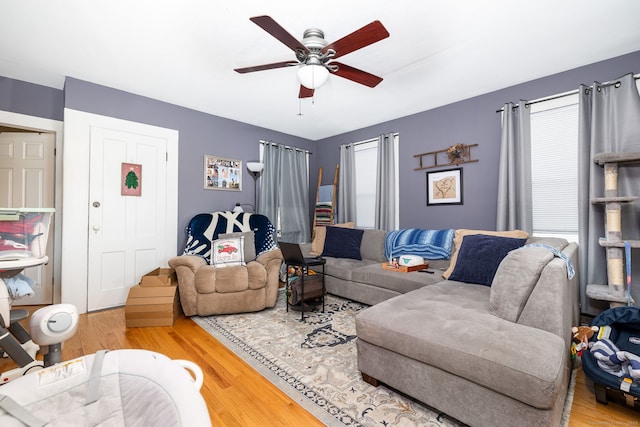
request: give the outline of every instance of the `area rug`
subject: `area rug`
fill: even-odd
[[[300,312],[291,310],[287,311],[283,292],[279,292],[277,304],[274,308],[255,313],[198,317],[192,319],[322,422],[329,426],[465,426],[459,422],[385,386],[374,387],[363,381],[357,367],[357,355],[355,343],[355,315],[368,306],[362,304],[328,295],[325,302],[325,313],[318,309],[305,315],[305,322],[301,321]],[[570,404],[563,421],[563,425],[568,422]]]

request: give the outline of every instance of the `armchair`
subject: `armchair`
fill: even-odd
[[[258,311],[275,305],[279,284],[279,272],[283,257],[273,238],[275,229],[267,217],[258,214],[227,212],[215,212],[210,214],[199,214],[193,217],[186,228],[187,240],[183,254],[170,259],[168,264],[176,270],[181,304],[186,316],[238,313]],[[254,238],[255,260],[245,260],[246,265],[240,265],[217,267],[210,262],[212,251],[211,242],[226,233],[242,233],[251,231]],[[251,244],[251,239],[247,239],[246,243]]]

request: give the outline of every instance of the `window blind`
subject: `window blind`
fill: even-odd
[[[531,114],[532,160],[532,195],[534,235],[578,235],[578,229],[578,110],[577,95],[560,100],[537,103]]]

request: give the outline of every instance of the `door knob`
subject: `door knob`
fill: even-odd
[[[93,205],[93,207],[97,208],[101,206],[100,202],[96,201],[94,201],[92,205]]]

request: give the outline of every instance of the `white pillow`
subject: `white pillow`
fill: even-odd
[[[244,261],[247,262],[253,261],[256,259],[255,240],[255,235],[253,231],[248,232],[238,232],[219,234],[217,238],[223,239],[236,237],[243,236],[245,240],[244,241]]]
[[[239,237],[217,239],[217,240],[212,241],[211,264],[219,268],[230,266],[246,265],[244,258],[244,236],[237,236]]]

